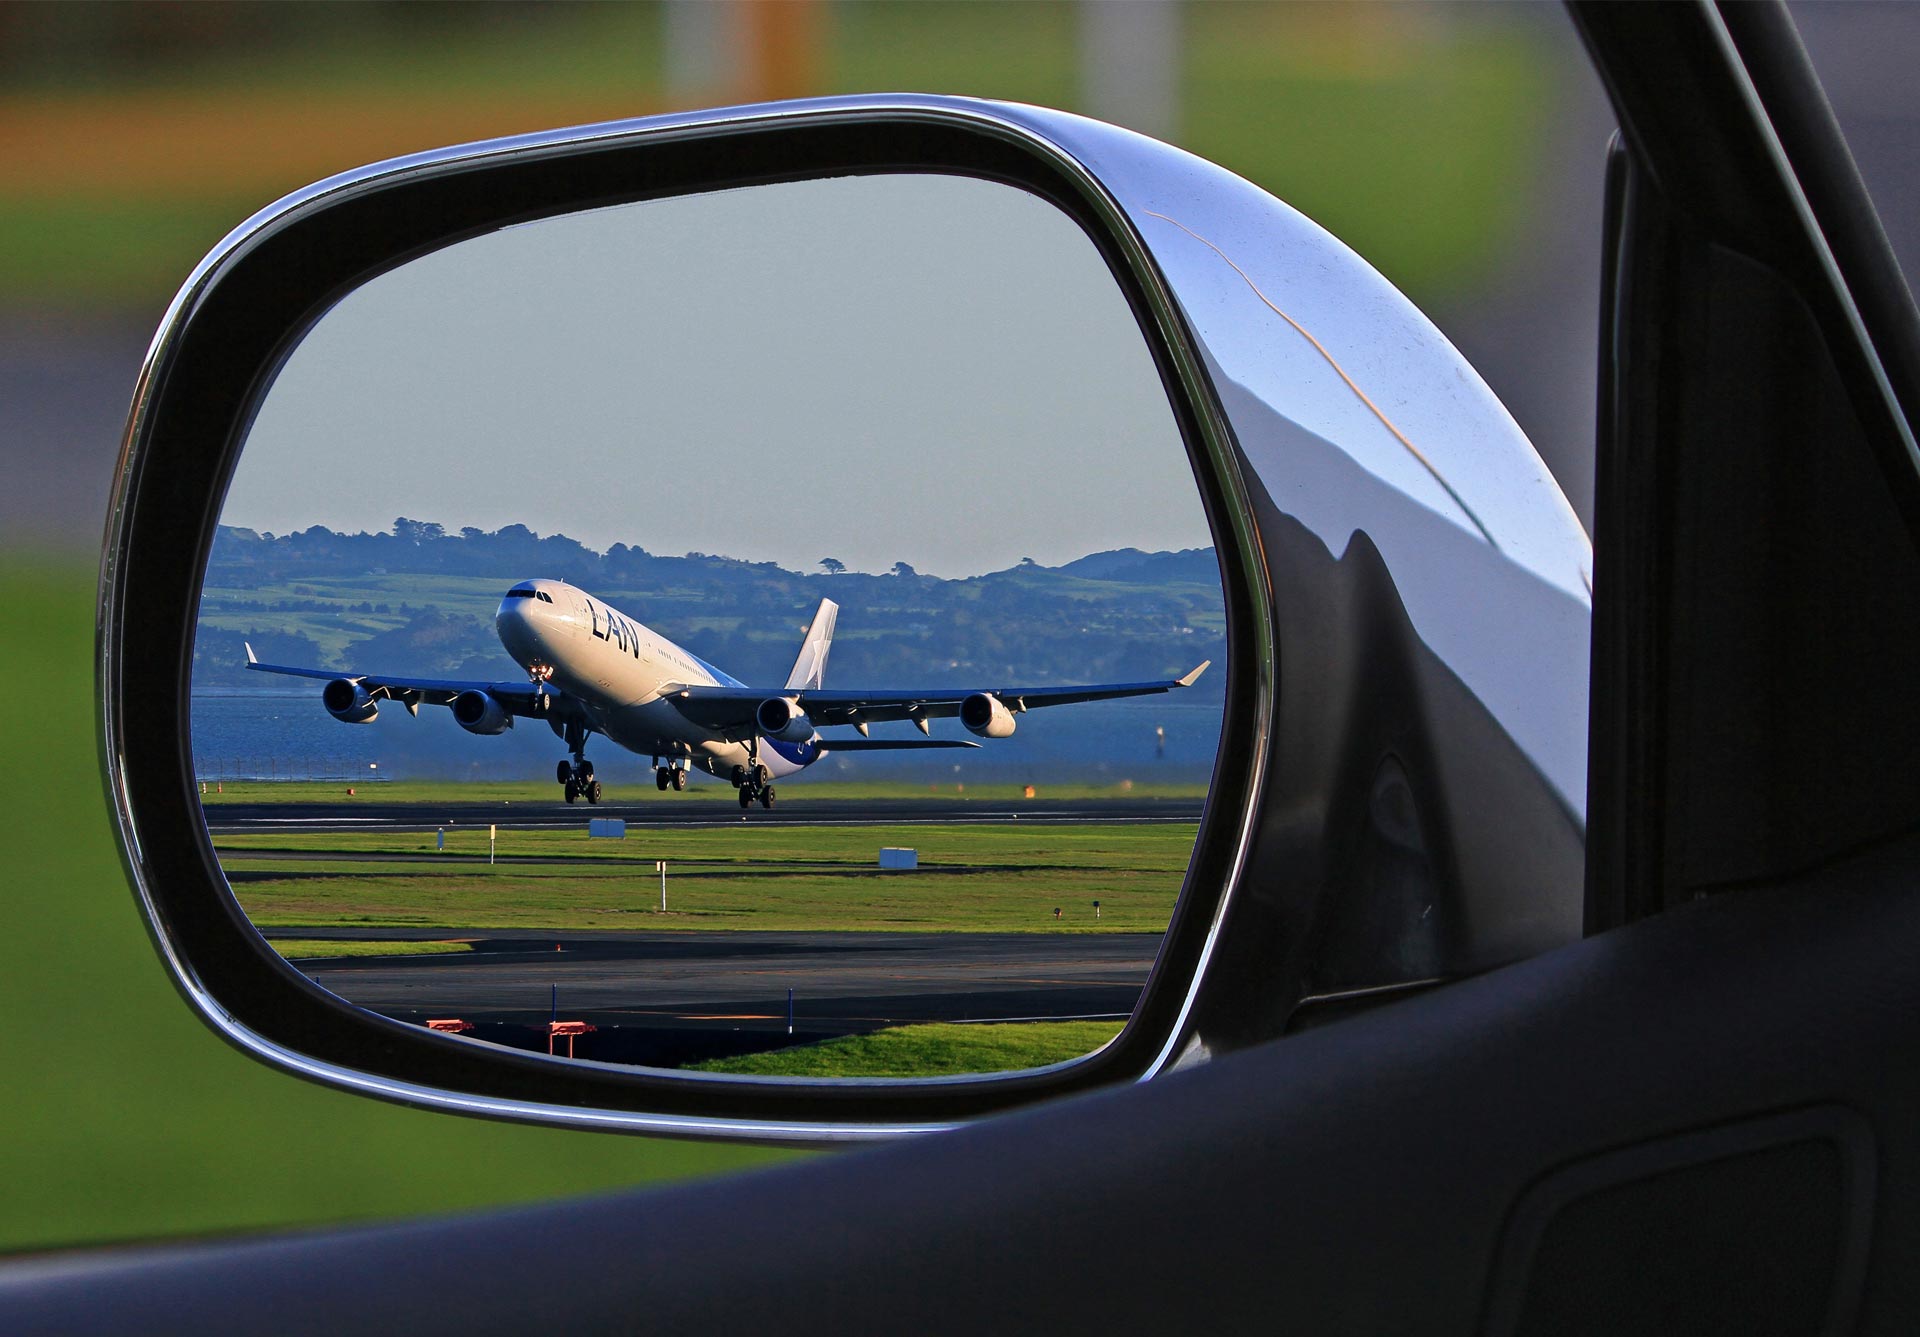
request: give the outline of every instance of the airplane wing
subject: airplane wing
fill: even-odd
[[[455,698],[467,691],[481,691],[495,698],[511,715],[566,720],[573,718],[580,708],[571,696],[551,686],[539,693],[531,682],[493,682],[441,679],[354,673],[323,669],[269,664],[258,661],[249,643],[246,647],[248,670],[323,680],[344,680],[355,683],[376,701],[392,700],[415,712],[420,704],[451,705]],[[535,696],[545,696],[544,709]]]
[[[874,722],[912,721],[923,726],[926,720],[958,716],[962,701],[982,691],[999,699],[1007,709],[1017,714],[1042,707],[1160,693],[1191,686],[1211,663],[1206,660],[1181,678],[1144,682],[1024,688],[947,688],[924,690],[791,689],[771,690],[732,686],[681,685],[667,689],[662,695],[692,721],[710,729],[743,736],[751,728],[756,708],[770,696],[793,696],[816,726],[861,725]]]

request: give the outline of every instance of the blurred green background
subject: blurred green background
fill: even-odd
[[[1131,58],[1099,4],[919,2],[915,4],[0,4],[0,460],[11,483],[0,499],[0,586],[11,594],[4,646],[31,695],[0,716],[0,813],[5,813],[6,931],[0,937],[0,1064],[9,1088],[0,1125],[0,1250],[250,1229],[468,1207],[749,1167],[790,1153],[527,1128],[402,1109],[308,1085],[233,1053],[186,1012],[150,948],[118,862],[95,757],[91,667],[94,564],[109,465],[142,348],[174,286],[229,227],[288,189],[371,159],[465,139],[774,94],[902,89],[980,94],[1053,104],[1136,122],[1256,180],[1334,230],[1430,309],[1475,310],[1470,301],[1505,291],[1557,205],[1541,202],[1540,183],[1562,177],[1555,131],[1578,56],[1559,13],[1530,6],[1206,3],[1162,5]],[[1101,58],[1156,61],[1162,97],[1129,107],[1099,93]],[[1587,92],[1577,175],[1596,178],[1606,125],[1594,126]]]
[[[789,2],[763,8],[806,14],[803,36],[715,33],[720,44],[767,45],[797,68],[764,78],[721,65],[698,89],[672,71],[666,7],[652,4],[10,5],[0,20],[8,86],[0,115],[0,287],[13,300],[153,307],[216,238],[259,205],[331,171],[441,143],[782,92],[943,91],[1079,108],[1081,6],[1015,2],[794,4]],[[1219,3],[1177,6],[1177,105],[1157,113],[1182,145],[1260,182],[1346,239],[1419,301],[1466,286],[1515,240],[1544,122],[1535,113],[1554,75],[1536,40],[1539,23],[1387,5]]]

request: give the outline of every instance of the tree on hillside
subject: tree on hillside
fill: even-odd
[[[830,556],[821,558],[818,563],[829,575],[836,575],[842,573],[846,570],[845,562]]]
[[[393,533],[398,540],[417,544],[437,540],[445,536],[444,528],[440,523],[415,521],[405,517],[397,517],[393,523]]]
[[[913,577],[919,575],[913,566],[904,561],[897,561],[891,568],[891,574],[903,577]]]

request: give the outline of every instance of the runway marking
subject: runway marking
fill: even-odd
[[[1198,821],[1201,807],[1180,801],[1169,811],[1153,806],[1127,811],[1064,808],[1041,811],[969,808],[958,811],[876,812],[847,815],[814,815],[806,808],[749,817],[721,811],[604,806],[594,814],[624,818],[635,831],[718,831],[750,827],[855,829],[891,826],[934,829],[975,825],[1127,825],[1182,824]],[[585,816],[572,810],[506,812],[500,809],[462,805],[459,812],[435,816],[390,811],[377,814],[330,813],[324,816],[298,816],[256,812],[241,815],[208,808],[203,814],[213,833],[296,833],[332,829],[414,834],[444,829],[473,829],[489,823],[520,831],[567,831],[584,829]]]
[[[1131,1012],[1112,1013],[1023,1016],[1018,1017],[972,1018],[950,1019],[947,1024],[965,1025],[974,1024],[994,1024],[1086,1020],[1128,1020],[1133,1016]]]
[[[240,818],[234,824],[257,825],[261,824],[282,825],[343,824],[352,823],[379,824],[389,819],[372,816],[330,816],[310,818]]]

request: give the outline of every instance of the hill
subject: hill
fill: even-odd
[[[885,575],[806,573],[704,553],[662,557],[623,543],[599,553],[562,534],[542,536],[524,526],[458,530],[401,518],[390,533],[346,535],[318,526],[282,537],[224,526],[217,533],[204,589],[195,659],[195,688],[270,690],[259,675],[244,672],[243,640],[272,662],[438,676],[509,679],[519,673],[493,635],[492,615],[506,587],[528,577],[552,577],[579,585],[745,681],[781,681],[807,621],[821,597],[841,604],[832,665],[833,681],[849,685],[929,686],[1017,680],[1029,684],[1130,680],[1180,675],[1204,658],[1224,662],[1224,614],[1214,551],[1147,552],[1129,548],[1091,554],[1054,568],[1027,561],[1001,571],[954,580],[921,574],[904,565]],[[1200,685],[1207,695],[1219,695],[1225,675],[1209,674]]]

